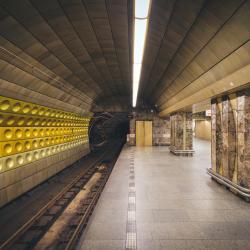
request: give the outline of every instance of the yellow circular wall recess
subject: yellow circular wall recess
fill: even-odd
[[[6,139],[11,139],[13,135],[12,131],[9,129],[7,129],[4,133]]]
[[[12,110],[14,111],[12,112],[19,112],[21,109],[21,104],[19,103],[15,103],[13,106]]]
[[[22,137],[22,133],[23,134],[21,129],[17,129],[15,133],[15,134],[18,139]]]
[[[12,152],[12,148],[13,149],[11,144],[7,144],[4,146],[4,150],[6,154],[10,154]]]
[[[6,161],[6,166],[9,168],[13,168],[14,166],[14,160],[12,158],[8,158]]]
[[[18,156],[16,160],[19,165],[22,165],[24,163],[24,159],[22,155],[20,156]]]
[[[26,160],[29,162],[33,161],[32,160],[32,155],[29,153],[27,153],[26,156]]]
[[[19,142],[17,142],[15,146],[17,152],[21,152],[23,148],[23,145]]]
[[[5,110],[9,109],[10,105],[10,102],[7,100],[4,100],[4,101],[0,103],[0,109],[3,111],[7,111]]]

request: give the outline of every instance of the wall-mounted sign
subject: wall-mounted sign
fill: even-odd
[[[211,116],[211,110],[209,109],[210,110],[206,110],[206,116]]]

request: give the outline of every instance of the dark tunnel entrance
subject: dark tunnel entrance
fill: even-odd
[[[95,113],[90,122],[89,131],[89,139],[90,147],[91,151],[101,149],[114,140],[119,140],[123,142],[124,144],[126,141],[126,137],[129,132],[129,118],[128,113]]]

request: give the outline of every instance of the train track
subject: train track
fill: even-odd
[[[77,243],[79,237],[86,226],[89,219],[112,170],[121,148],[122,144],[117,142],[114,148],[114,145],[107,148],[105,152],[86,168],[69,184],[63,188],[61,192],[54,197],[8,239],[0,246],[0,250],[11,249],[36,249],[36,247],[39,242],[63,213],[68,206],[73,202],[76,196],[80,193],[95,174],[98,173],[99,177],[95,183],[91,186],[91,190],[87,194],[85,198],[80,202],[80,205],[73,213],[70,220],[60,233],[60,237],[53,239],[53,243],[51,249],[74,249]]]

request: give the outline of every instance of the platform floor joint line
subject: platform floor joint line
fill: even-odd
[[[126,236],[126,242],[125,249],[128,250],[136,250],[137,248],[137,244],[136,221],[136,199],[135,182],[135,178],[134,159],[134,150],[131,150],[130,154],[129,173],[129,183],[128,202],[127,217]]]

